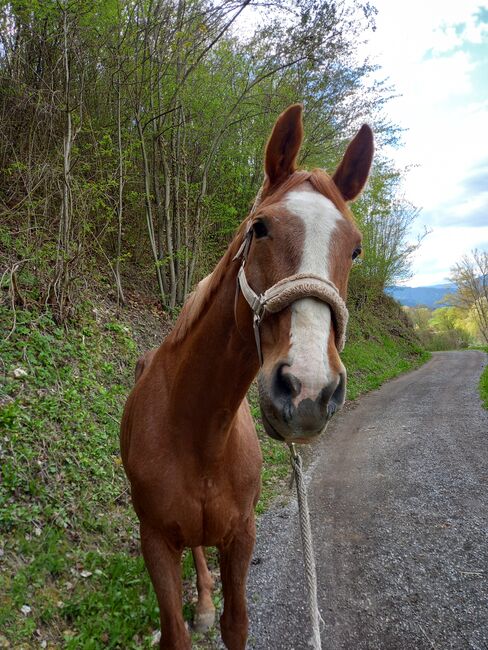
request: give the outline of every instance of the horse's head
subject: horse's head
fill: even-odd
[[[302,107],[294,104],[278,118],[266,148],[265,161],[266,178],[261,195],[250,218],[252,224],[245,253],[245,281],[255,294],[261,295],[282,280],[292,277],[292,283],[284,287],[292,297],[274,313],[266,313],[259,324],[259,330],[262,364],[259,380],[260,403],[264,425],[268,434],[277,439],[304,442],[325,430],[328,420],[344,404],[346,388],[346,370],[339,357],[347,316],[344,303],[352,261],[361,252],[361,235],[347,206],[361,191],[367,179],[373,154],[373,137],[369,126],[363,126],[350,144],[335,174],[331,178],[322,170],[307,172],[296,171],[295,163],[302,141]],[[307,291],[314,284],[315,290]]]

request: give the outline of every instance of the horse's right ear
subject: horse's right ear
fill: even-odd
[[[296,159],[303,140],[302,105],[298,104],[293,104],[278,117],[266,147],[265,158],[265,172],[270,186],[273,186],[283,181],[295,171],[296,167]]]

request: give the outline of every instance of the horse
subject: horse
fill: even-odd
[[[213,580],[206,563],[204,547],[213,546],[218,549],[224,604],[220,622],[222,639],[229,650],[242,650],[246,645],[248,626],[245,589],[255,538],[255,507],[260,494],[261,452],[246,394],[257,373],[262,420],[267,433],[278,441],[308,442],[324,431],[334,412],[341,408],[345,400],[346,372],[339,355],[343,344],[347,315],[344,303],[352,260],[361,252],[361,236],[347,204],[358,196],[367,180],[373,156],[373,136],[370,127],[364,124],[350,143],[333,177],[322,170],[298,171],[296,162],[303,138],[302,105],[293,104],[278,117],[265,149],[265,181],[252,209],[212,273],[201,282],[187,300],[174,327],[160,347],[139,360],[136,382],[127,400],[121,424],[121,456],[130,485],[133,505],[139,520],[142,553],[157,596],[160,611],[161,649],[186,650],[192,645],[182,614],[181,556],[184,549],[191,547],[196,568],[198,599],[193,626],[203,632],[214,623],[215,611],[212,599]]]

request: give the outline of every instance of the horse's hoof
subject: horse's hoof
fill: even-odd
[[[215,622],[215,609],[211,610],[206,610],[202,612],[196,612],[194,618],[192,627],[194,632],[201,633],[207,632],[211,628],[212,628]]]

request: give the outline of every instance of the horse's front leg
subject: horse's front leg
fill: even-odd
[[[167,542],[163,535],[156,529],[145,525],[141,523],[140,531],[143,556],[155,590],[160,610],[161,631],[160,650],[189,650],[191,646],[190,638],[182,613],[181,550],[174,549]]]
[[[224,609],[220,620],[222,639],[229,650],[245,650],[248,631],[248,620],[246,598],[246,590],[247,576],[255,541],[255,527],[254,514],[252,514],[239,531],[237,531],[229,545],[219,547],[221,576],[224,601]]]
[[[197,580],[198,600],[193,625],[195,632],[206,632],[214,625],[215,617],[215,609],[212,599],[212,593],[214,582],[207,565],[204,548],[201,546],[192,548],[193,558],[197,575]]]

